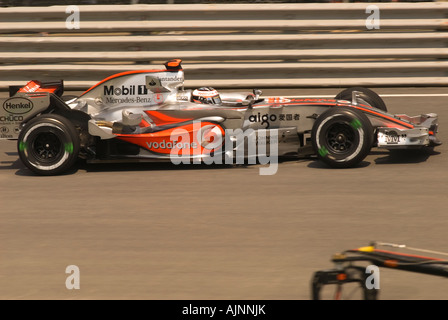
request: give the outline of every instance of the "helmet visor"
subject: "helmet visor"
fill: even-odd
[[[219,95],[213,97],[209,97],[206,99],[208,104],[221,104],[222,102],[222,101]]]

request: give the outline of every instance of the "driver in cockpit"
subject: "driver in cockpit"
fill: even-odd
[[[204,104],[222,104],[222,101],[218,92],[218,91],[211,87],[200,87],[202,88],[195,89],[192,94],[192,102]]]

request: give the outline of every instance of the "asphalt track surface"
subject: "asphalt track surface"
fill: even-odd
[[[18,158],[15,141],[0,141],[0,299],[141,299],[160,300],[237,299],[310,300],[310,280],[315,271],[332,267],[331,256],[340,251],[366,245],[376,240],[447,252],[448,206],[448,88],[378,88],[391,113],[404,113],[411,115],[434,112],[440,116],[440,140],[446,143],[432,153],[408,154],[392,158],[387,151],[374,149],[358,168],[340,170],[330,169],[314,159],[294,160],[280,163],[276,175],[260,176],[258,165],[237,167],[159,164],[80,164],[68,174],[54,177],[38,177],[23,166]],[[380,299],[421,300],[448,299],[448,286],[446,280],[438,277],[388,269],[380,269]],[[301,90],[265,90],[264,95],[335,95],[339,89]],[[68,290],[65,285],[68,265],[77,265],[80,271],[80,290]]]

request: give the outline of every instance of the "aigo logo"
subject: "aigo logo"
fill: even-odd
[[[275,122],[277,119],[277,115],[275,114],[267,114],[261,115],[259,111],[258,114],[254,114],[249,116],[249,121],[252,123],[256,122],[260,122],[262,126],[263,125],[266,125],[265,129],[269,129],[270,126],[270,122]]]

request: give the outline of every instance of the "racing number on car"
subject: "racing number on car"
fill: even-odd
[[[386,134],[385,137],[385,142],[388,144],[397,144],[401,142],[401,139],[405,139],[406,137],[406,135],[405,134],[401,135],[393,134]]]
[[[400,141],[400,137],[397,135],[386,135],[385,140],[386,138],[386,143],[394,144],[395,143],[399,143]]]

